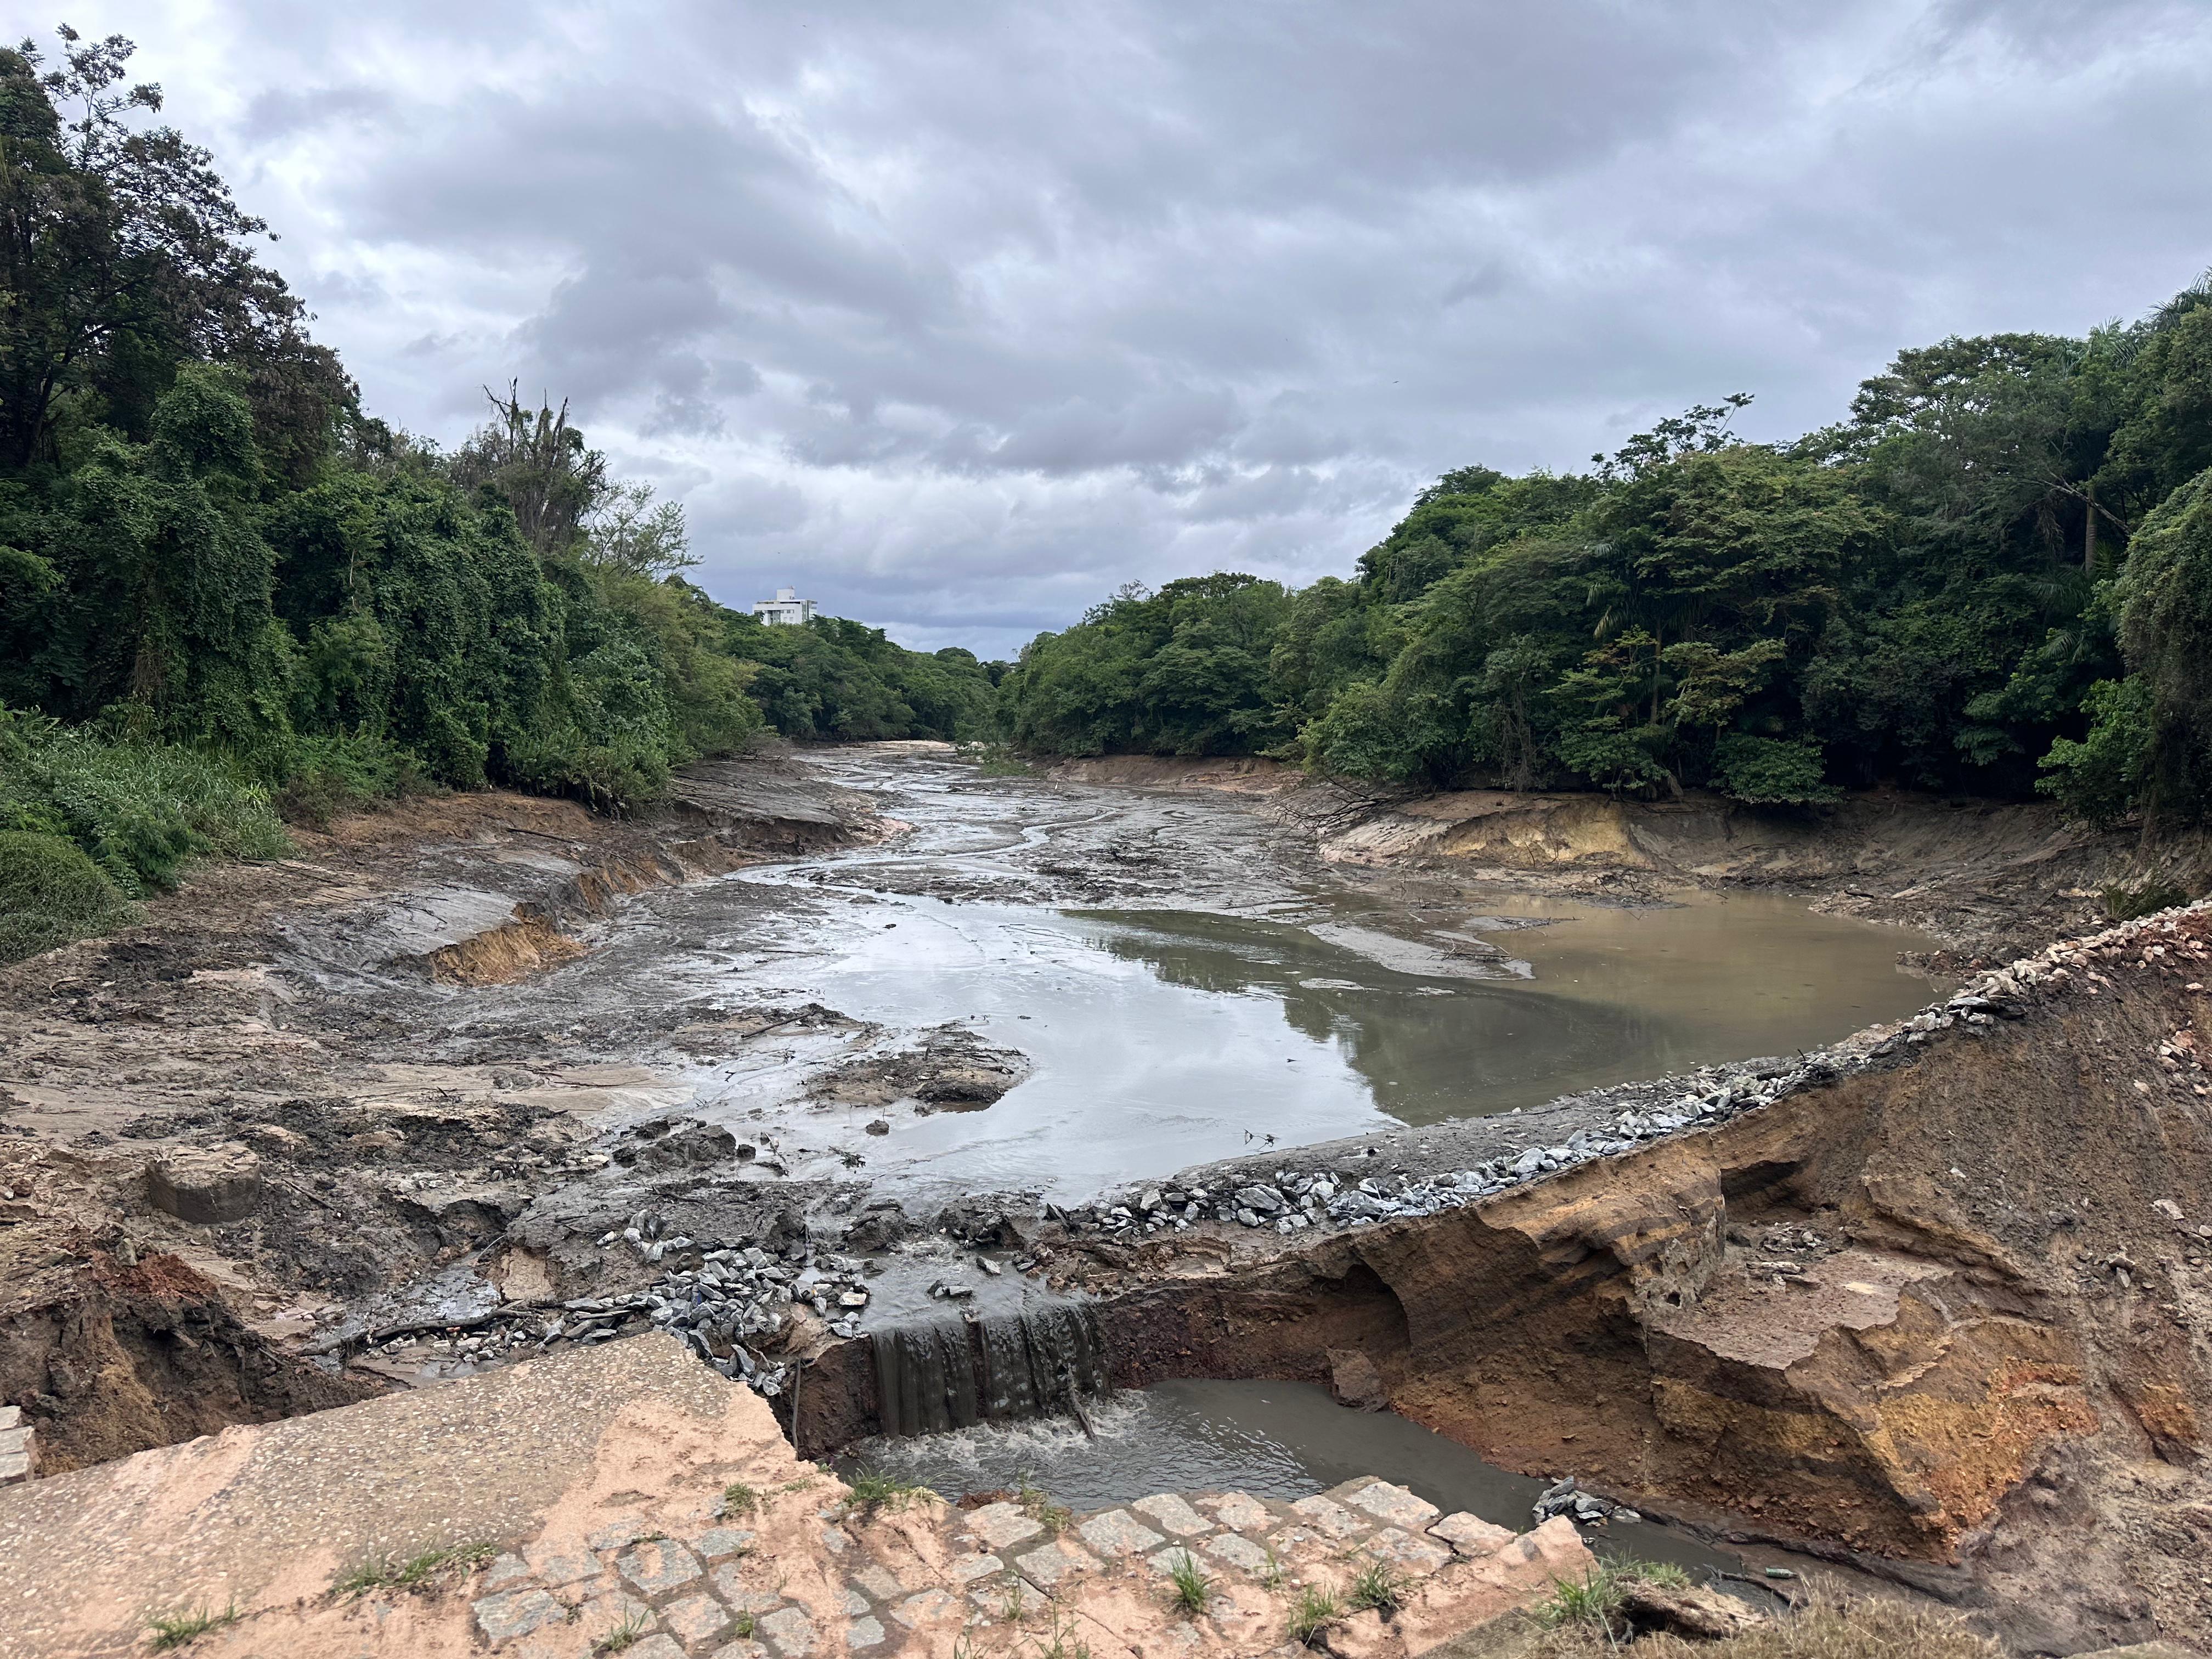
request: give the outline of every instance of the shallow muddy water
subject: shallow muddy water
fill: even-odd
[[[969,1492],[1016,1490],[1025,1481],[1078,1513],[1118,1506],[1153,1493],[1236,1490],[1284,1500],[1305,1497],[1364,1474],[1403,1486],[1449,1513],[1462,1510],[1520,1532],[1531,1526],[1530,1505],[1547,1483],[1492,1467],[1466,1448],[1391,1413],[1363,1413],[1338,1406],[1322,1387],[1297,1382],[1190,1380],[1119,1392],[1091,1407],[1095,1439],[1066,1418],[974,1427],[949,1433],[866,1441],[849,1449],[837,1465],[847,1477],[863,1468],[931,1487],[951,1500]],[[1644,1559],[1741,1572],[1741,1560],[1659,1524],[1634,1522],[1587,1533],[1591,1546]]]
[[[1816,915],[1784,896],[1687,894],[1679,905],[1631,910],[1486,890],[1419,904],[1373,892],[1371,875],[1320,865],[1299,836],[1225,799],[986,779],[954,762],[845,750],[809,757],[842,784],[867,789],[912,830],[884,844],[745,870],[723,882],[637,906],[617,927],[638,994],[712,999],[735,1006],[818,1004],[872,1027],[874,1053],[893,1052],[920,1031],[955,1024],[1030,1060],[1027,1078],[987,1110],[921,1110],[910,1100],[851,1107],[805,1102],[809,1080],[855,1052],[850,1031],[799,1033],[695,1073],[696,1110],[750,1139],[775,1134],[794,1174],[832,1174],[862,1157],[872,1179],[902,1195],[1030,1188],[1065,1200],[1214,1158],[1443,1119],[1505,1112],[1594,1085],[1813,1045],[1923,1005],[1932,987],[1895,967],[1898,952],[1932,943],[1908,931]]]

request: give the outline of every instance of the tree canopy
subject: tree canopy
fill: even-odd
[[[741,744],[766,724],[795,737],[982,737],[994,730],[991,673],[965,652],[912,653],[860,625],[825,618],[803,629],[764,629],[682,579],[696,563],[682,506],[613,472],[562,404],[488,390],[489,418],[450,455],[368,416],[336,356],[309,337],[305,310],[260,257],[267,227],[237,207],[206,152],[158,121],[161,88],[127,82],[128,40],[88,41],[64,27],[58,62],[28,42],[0,54],[0,712],[27,710],[26,732],[81,727],[139,758],[180,747],[228,768],[240,784],[307,810],[422,781],[556,790],[617,810],[652,798],[675,765]],[[44,833],[76,820],[30,785],[0,795],[0,832]],[[125,894],[137,890],[93,830],[68,830]],[[33,754],[79,753],[57,738],[0,755],[16,782]]]
[[[2083,818],[2201,822],[2212,805],[2212,289],[2201,282],[2139,322],[2101,328],[2085,339],[2004,334],[1907,350],[1860,388],[1845,420],[1789,444],[1748,443],[1734,432],[1745,393],[1663,420],[1577,475],[1462,466],[1442,476],[1352,574],[1292,592],[1245,576],[1210,576],[1117,595],[1064,633],[1039,636],[1004,679],[1004,715],[1018,741],[1045,752],[1270,753],[1346,776],[1431,786],[1574,787],[1662,793],[1705,786],[1753,805],[1802,806],[1876,783],[2014,797],[2045,791]]]

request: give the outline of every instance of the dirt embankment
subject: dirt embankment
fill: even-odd
[[[1083,1241],[1121,1382],[1188,1376],[1328,1379],[1332,1351],[1364,1354],[1382,1375],[1392,1407],[1524,1474],[1568,1474],[1691,1523],[1853,1559],[1979,1609],[2017,1650],[2059,1654],[2159,1635],[2212,1644],[2212,909],[2191,909],[2111,930],[1969,987],[1989,1011],[1928,1024],[1869,1063],[1800,1086],[1713,1129],[1680,1133],[1441,1214],[1313,1236],[1167,1237],[1137,1248]]]
[[[585,1024],[462,1035],[450,1029],[453,993],[534,975],[597,951],[626,899],[773,858],[878,837],[885,825],[866,802],[769,754],[708,765],[679,782],[666,808],[629,823],[593,817],[570,803],[496,793],[442,796],[296,836],[296,855],[270,866],[207,866],[131,929],[0,969],[0,1401],[22,1407],[49,1471],[356,1398],[380,1385],[369,1375],[329,1376],[289,1348],[403,1284],[503,1249],[507,1227],[548,1190],[657,1157],[602,1133],[605,1114],[653,1102],[662,1079],[647,1067],[605,1065]],[[728,1041],[728,1031],[674,1000],[649,1021],[669,1042]]]
[[[2148,846],[2134,830],[2096,831],[2065,823],[2054,806],[1875,791],[1815,810],[1750,808],[1698,791],[1680,800],[1643,802],[1598,794],[1467,791],[1425,795],[1357,788],[1263,759],[1111,757],[1063,763],[1054,775],[1107,787],[1218,792],[1242,797],[1310,831],[1327,860],[1383,869],[1430,870],[1530,890],[1628,901],[1659,899],[1673,886],[1774,885],[1815,895],[1817,908],[1917,927],[1952,942],[1959,963],[1995,962],[2038,949],[2049,939],[2107,924],[2107,893],[2166,890],[2193,897],[2212,888],[2212,840],[2195,834]]]

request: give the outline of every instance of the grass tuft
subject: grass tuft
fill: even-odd
[[[422,1588],[444,1573],[471,1571],[497,1554],[497,1546],[487,1543],[472,1543],[426,1551],[401,1561],[382,1557],[359,1564],[333,1583],[331,1593],[342,1596],[356,1596],[379,1589],[413,1590]]]
[[[166,1614],[149,1614],[146,1621],[154,1651],[167,1651],[184,1646],[212,1630],[236,1622],[242,1617],[234,1601],[219,1612],[203,1604],[189,1610],[182,1609]]]
[[[1342,1614],[1343,1609],[1334,1593],[1317,1585],[1302,1586],[1293,1603],[1286,1627],[1290,1641],[1304,1647],[1314,1645],[1322,1628]]]
[[[1181,1610],[1195,1617],[1204,1615],[1208,1610],[1213,1592],[1211,1582],[1203,1572],[1191,1551],[1183,1549],[1170,1570],[1170,1580],[1173,1589],[1175,1603]]]
[[[637,1643],[650,1627],[651,1619],[632,1615],[599,1639],[592,1646],[593,1655],[611,1655],[624,1652]]]
[[[1039,1522],[1044,1528],[1048,1537],[1057,1539],[1073,1522],[1073,1511],[1067,1507],[1053,1504],[1045,1492],[1033,1484],[1025,1470],[1018,1475],[1014,1500],[1031,1519]]]
[[[1540,1637],[1530,1659],[1616,1659],[1625,1650],[1641,1659],[2001,1659],[2002,1650],[1949,1613],[1882,1599],[1856,1599],[1846,1596],[1831,1582],[1815,1579],[1808,1584],[1809,1595],[1801,1610],[1745,1632],[1716,1641],[1691,1641],[1668,1635],[1645,1635],[1625,1645],[1623,1635],[1607,1626],[1586,1621],[1557,1625]]]
[[[2186,892],[2170,884],[2153,880],[2133,890],[2119,884],[2106,885],[2100,895],[2107,917],[2116,923],[2139,919],[2190,902]]]
[[[1370,1560],[1357,1572],[1347,1589],[1346,1600],[1350,1609],[1356,1611],[1373,1609],[1387,1618],[1395,1614],[1401,1603],[1408,1583],[1404,1574],[1385,1561]]]
[[[1055,1604],[1053,1608],[1051,1628],[1045,1637],[1032,1638],[1039,1650],[1040,1659],[1091,1659],[1091,1650],[1088,1644],[1074,1635],[1074,1624],[1063,1609]]]
[[[741,1480],[726,1486],[722,1494],[723,1514],[726,1516],[747,1516],[756,1513],[762,1505],[762,1495],[757,1489]]]
[[[880,1510],[895,1510],[917,1500],[939,1501],[939,1495],[932,1489],[918,1483],[903,1482],[874,1470],[862,1469],[852,1478],[847,1505],[870,1516]]]

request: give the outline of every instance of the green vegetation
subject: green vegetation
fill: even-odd
[[[1340,1617],[1344,1610],[1334,1593],[1322,1587],[1309,1584],[1301,1587],[1294,1599],[1287,1623],[1287,1636],[1292,1643],[1304,1646],[1315,1645],[1324,1626]]]
[[[219,1613],[204,1606],[167,1614],[149,1615],[146,1621],[153,1651],[169,1651],[185,1645],[210,1631],[237,1622],[242,1616],[234,1601]]]
[[[1546,1628],[1581,1627],[1607,1633],[1616,1630],[1623,1600],[1623,1586],[1636,1581],[1670,1589],[1686,1589],[1692,1583],[1684,1570],[1672,1564],[1607,1557],[1588,1570],[1581,1580],[1554,1579],[1552,1593],[1532,1610],[1538,1623]]]
[[[494,1558],[498,1547],[488,1542],[429,1549],[401,1561],[384,1557],[362,1563],[340,1577],[331,1586],[331,1594],[349,1598],[380,1589],[417,1589],[447,1572],[467,1572]]]
[[[1584,787],[1654,795],[1702,786],[1751,805],[1799,810],[1878,782],[2024,799],[2044,792],[2082,820],[2181,825],[2212,817],[2212,277],[2137,323],[2102,327],[2085,339],[2005,334],[1908,350],[1859,391],[1846,420],[1790,444],[1747,443],[1731,430],[1744,395],[1659,422],[1581,474],[1513,477],[1476,465],[1444,475],[1346,580],[1324,579],[1298,591],[1226,573],[1115,594],[1063,634],[1040,635],[1002,679],[1002,715],[1014,740],[1038,753],[1269,754],[1346,777],[1423,787]]]
[[[264,225],[239,210],[207,153],[158,121],[160,88],[126,82],[131,43],[63,31],[55,60],[27,42],[0,58],[0,827],[73,841],[127,899],[168,888],[194,856],[269,856],[283,848],[278,816],[307,823],[429,788],[494,784],[567,794],[617,812],[653,799],[677,765],[742,745],[767,726],[796,738],[995,736],[993,673],[964,651],[915,653],[850,621],[772,629],[718,605],[682,575],[693,564],[682,507],[611,473],[566,410],[491,393],[486,423],[450,455],[367,416],[337,356],[309,337],[303,307],[259,257]],[[39,869],[14,878],[3,959],[105,924],[116,912],[38,847]],[[29,922],[13,908],[36,889]]]
[[[865,1469],[856,1472],[850,1483],[848,1506],[869,1515],[885,1509],[896,1510],[917,1500],[938,1501],[939,1496],[927,1486],[898,1480],[878,1471]]]
[[[593,1643],[592,1652],[596,1655],[611,1655],[625,1652],[636,1644],[651,1627],[651,1618],[633,1614]],[[743,1633],[750,1637],[750,1631]]]
[[[78,939],[126,925],[135,910],[108,877],[77,846],[58,836],[36,832],[0,830],[0,961],[16,960]]]
[[[1960,1618],[1944,1610],[1920,1607],[1887,1597],[1849,1598],[1817,1581],[1808,1599],[1796,1610],[1735,1635],[1716,1640],[1692,1640],[1662,1633],[1632,1636],[1596,1618],[1554,1620],[1530,1650],[1539,1659],[1610,1659],[1625,1653],[1644,1659],[1998,1659],[1999,1647],[1970,1631]]]
[[[760,1509],[763,1498],[757,1489],[742,1481],[731,1483],[726,1486],[722,1494],[722,1514],[726,1516],[740,1516],[753,1514]]]
[[[1188,1548],[1181,1552],[1171,1566],[1169,1574],[1175,1604],[1181,1610],[1195,1617],[1205,1615],[1211,1603],[1213,1586]]]
[[[1346,1589],[1346,1607],[1354,1611],[1374,1609],[1387,1618],[1395,1613],[1407,1590],[1407,1577],[1385,1561],[1370,1560],[1360,1568]]]

